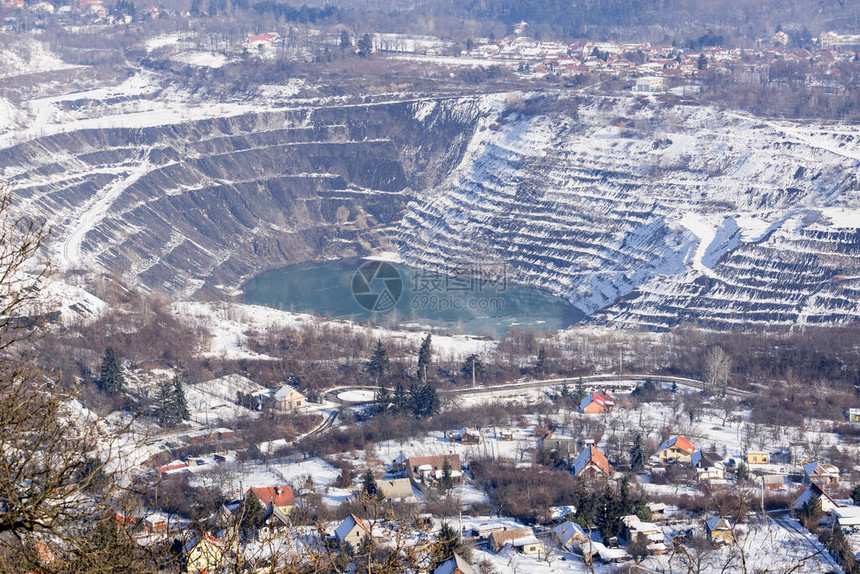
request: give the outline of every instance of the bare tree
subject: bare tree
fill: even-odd
[[[724,395],[726,392],[731,369],[731,359],[727,353],[719,346],[714,346],[709,349],[706,354],[704,360],[704,371],[703,376],[707,393],[718,394]]]

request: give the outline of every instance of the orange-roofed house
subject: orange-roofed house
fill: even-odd
[[[615,404],[614,399],[604,391],[594,391],[583,398],[580,405],[580,411],[585,414],[600,414],[611,411]]]
[[[277,486],[275,487],[257,487],[251,489],[257,496],[264,507],[270,510],[269,506],[271,505],[278,508],[283,513],[288,514],[295,505],[293,490],[288,486]]]
[[[658,449],[656,454],[663,463],[680,462],[691,463],[691,457],[696,449],[687,438],[679,435],[663,442]]]
[[[199,538],[191,538],[185,546],[185,556],[186,571],[193,574],[200,574],[219,571],[223,567],[226,562],[227,551],[223,543],[216,537],[206,534]]]
[[[604,477],[609,477],[613,470],[606,456],[594,445],[589,445],[583,449],[574,461],[574,476],[587,478]]]

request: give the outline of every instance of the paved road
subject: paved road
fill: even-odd
[[[629,374],[627,375],[595,375],[582,377],[583,387],[592,389],[609,386],[613,383],[632,383],[637,385],[649,379],[656,383],[674,383],[678,385],[699,389],[703,389],[705,385],[702,381],[681,377],[646,374]],[[560,386],[566,383],[571,386],[579,384],[580,377],[572,377],[513,383],[487,387],[463,388],[439,391],[441,395],[450,397],[474,395],[493,395],[512,391],[537,389],[549,386]],[[323,399],[342,404],[354,405],[367,404],[373,401],[352,401],[340,399],[338,395],[347,391],[366,390],[374,391],[376,387],[368,386],[352,386],[350,387],[340,387],[327,391],[323,395]],[[754,393],[739,389],[729,388],[727,393],[738,398],[748,398],[754,396]]]

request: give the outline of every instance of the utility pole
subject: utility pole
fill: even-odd
[[[474,388],[476,385],[476,364],[475,366],[476,361],[474,359],[472,362],[472,387]]]

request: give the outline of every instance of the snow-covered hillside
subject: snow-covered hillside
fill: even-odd
[[[592,316],[589,321],[617,326],[662,329],[686,320],[717,328],[759,323],[780,324],[839,322],[857,317],[860,303],[860,129],[759,120],[700,106],[672,106],[640,98],[590,99],[564,106],[530,103],[511,97],[487,101],[488,115],[482,120],[461,163],[442,186],[410,204],[399,230],[403,258],[418,264],[506,260],[510,278],[552,290]],[[516,111],[509,110],[511,100],[519,102]]]

